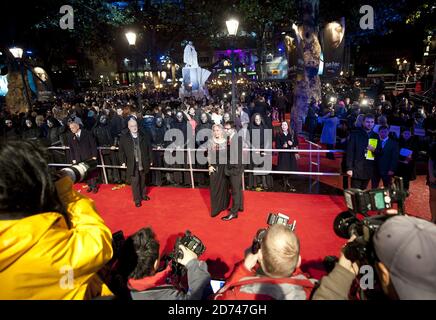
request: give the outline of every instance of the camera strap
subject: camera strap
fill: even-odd
[[[239,295],[243,295],[241,288],[248,285],[259,284],[265,283],[278,285],[283,284],[289,284],[297,286],[303,287],[306,294],[307,298],[309,298],[313,289],[316,286],[309,279],[287,278],[279,278],[257,277],[250,278],[246,278],[237,282],[226,285],[214,296],[215,300],[228,299],[240,299]]]

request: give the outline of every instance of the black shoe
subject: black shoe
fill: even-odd
[[[236,219],[238,216],[238,214],[230,213],[230,214],[226,216],[221,218],[224,221],[228,221],[234,219]]]
[[[145,195],[141,198],[145,201],[149,201],[150,199],[151,198],[146,195]]]
[[[92,189],[92,193],[96,194],[98,192],[99,188],[97,187],[96,187]]]
[[[141,207],[142,206],[141,202],[135,202],[135,206],[137,207]]]

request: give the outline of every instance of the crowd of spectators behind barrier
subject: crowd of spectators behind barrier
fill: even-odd
[[[166,130],[177,128],[183,132],[185,141],[195,138],[200,129],[209,128],[215,123],[223,124],[231,118],[231,96],[230,83],[213,83],[209,89],[209,98],[205,97],[199,100],[192,98],[179,99],[174,86],[158,89],[136,90],[132,88],[116,89],[108,91],[93,91],[80,94],[65,93],[56,97],[55,101],[48,103],[35,103],[27,113],[9,114],[4,108],[0,113],[0,139],[14,139],[39,140],[47,146],[68,146],[70,133],[68,122],[77,121],[85,131],[91,131],[96,140],[97,146],[109,147],[118,145],[121,134],[127,130],[127,121],[129,117],[136,117],[141,130],[147,131],[151,136],[153,147],[166,147],[169,143],[163,139]],[[371,113],[375,115],[375,123],[380,125],[399,126],[402,132],[406,127],[411,129],[415,160],[421,154],[425,154],[435,135],[436,121],[436,109],[434,105],[425,105],[413,102],[408,91],[395,95],[391,92],[386,92],[382,79],[375,79],[366,94],[361,90],[359,81],[347,81],[341,78],[339,81],[323,84],[322,99],[310,102],[302,132],[294,133],[298,135],[304,134],[308,140],[324,144],[326,148],[345,149],[349,133],[359,126],[359,121],[364,114]],[[237,129],[274,129],[274,136],[271,141],[265,141],[255,148],[273,147],[281,132],[280,125],[273,128],[272,121],[285,121],[285,114],[289,118],[293,105],[292,85],[285,82],[246,82],[238,85],[238,97],[235,123]],[[152,172],[151,183],[158,185],[167,184],[190,185],[191,181],[188,173]],[[255,178],[247,175],[246,185],[251,189],[273,189],[272,177]],[[124,170],[108,169],[109,182],[116,183],[126,182]],[[71,159],[68,151],[52,151],[52,162],[61,163],[70,163]],[[286,170],[293,171],[298,169],[295,161],[279,157],[277,167]],[[121,165],[115,151],[103,151],[105,165]],[[153,163],[161,167],[166,165],[161,154],[156,153]],[[195,177],[195,184],[203,185],[207,177],[198,172]],[[287,179],[283,185],[287,191],[295,189]],[[292,120],[288,125],[292,135],[294,126]],[[326,158],[335,159],[334,153],[328,153]],[[205,140],[195,142],[195,147],[199,147]],[[282,166],[284,160],[292,165]],[[260,119],[260,125],[256,123],[256,119]],[[417,136],[418,130],[423,136]]]
[[[92,210],[96,231],[92,231],[81,207],[91,206],[87,198],[71,191],[71,182],[60,180],[56,184],[59,200],[53,205],[43,196],[34,199],[48,202],[35,209],[30,203],[28,208],[12,202],[7,189],[0,199],[0,214],[8,213],[0,221],[0,230],[17,230],[12,237],[26,236],[18,233],[22,224],[31,232],[37,232],[45,220],[39,217],[65,218],[65,222],[50,228],[50,236],[41,236],[39,242],[32,250],[42,250],[42,244],[55,238],[70,243],[63,248],[75,256],[80,251],[74,250],[75,243],[67,239],[80,240],[74,230],[92,233],[80,245],[88,248],[87,239],[92,238],[95,255],[101,258],[92,270],[81,270],[85,279],[79,288],[68,290],[56,288],[57,278],[47,278],[46,273],[62,275],[55,267],[48,269],[22,248],[14,246],[14,242],[2,241],[14,255],[23,257],[27,269],[31,268],[35,278],[28,274],[26,284],[20,284],[25,290],[15,291],[17,284],[13,277],[19,277],[24,267],[13,263],[7,265],[10,274],[0,272],[0,277],[16,298],[79,299],[112,294],[100,279],[107,280],[113,294],[115,288],[135,299],[197,299],[210,297],[209,274],[206,264],[198,260],[198,256],[185,247],[180,247],[185,257],[174,259],[187,268],[188,288],[168,287],[171,270],[169,264],[160,268],[159,246],[152,229],[141,229],[126,241],[136,253],[127,256],[128,268],[119,261],[110,269],[117,272],[107,277],[95,274],[112,256],[107,229],[96,212]],[[122,133],[126,131],[128,117],[135,117],[141,129],[150,134],[153,147],[164,147],[163,134],[167,129],[177,128],[194,138],[197,127],[226,122],[230,112],[230,103],[223,98],[226,88],[210,88],[211,99],[179,101],[171,91],[137,91],[130,89],[101,92],[88,92],[82,95],[60,96],[51,104],[35,104],[28,113],[10,114],[1,110],[1,137],[6,143],[0,145],[0,160],[7,164],[14,149],[27,148],[25,152],[16,153],[25,162],[33,163],[33,153],[42,159],[44,152],[38,151],[27,141],[22,145],[10,141],[16,139],[38,141],[47,146],[67,146],[72,139],[68,124],[72,122],[91,132],[98,146],[116,146]],[[344,96],[324,87],[322,101],[311,101],[304,129],[307,138],[314,141],[321,131],[320,142],[330,147],[340,147],[347,151],[349,142],[356,143],[359,132],[374,135],[372,119],[381,126],[379,141],[385,141],[389,126],[401,126],[400,137],[389,136],[394,142],[413,151],[411,159],[398,159],[409,167],[423,150],[429,157],[429,186],[434,192],[435,180],[434,176],[436,112],[435,106],[423,106],[412,103],[407,93],[394,97],[375,90],[372,97],[363,96],[356,82]],[[315,281],[300,271],[300,243],[295,233],[285,226],[275,225],[268,228],[257,251],[246,251],[244,260],[235,267],[224,288],[214,298],[219,299],[247,298],[300,299],[347,299],[353,281],[358,273],[356,266],[342,255],[332,273],[321,281],[317,290]],[[436,299],[435,281],[436,263],[433,252],[436,241],[436,227],[430,223],[413,217],[396,217],[388,221],[375,236],[375,249],[380,260],[376,266],[382,288],[387,297],[400,299]],[[292,88],[284,83],[257,83],[244,85],[238,103],[236,125],[239,129],[272,128],[273,120],[283,120],[279,108],[288,115],[292,108]],[[49,186],[54,200],[55,184],[36,183],[27,180],[19,181],[19,177],[2,171],[0,182],[15,186],[22,184],[35,188],[35,194],[47,192],[37,186]],[[295,148],[299,144],[287,123],[282,123],[275,138],[276,148],[288,146]],[[38,180],[48,176],[47,163],[41,159],[33,164],[42,174],[34,177]],[[72,162],[72,158],[62,153],[53,153],[50,160],[65,163]],[[109,174],[111,182],[120,182],[124,179],[121,171],[114,170]],[[186,185],[186,177],[168,174],[165,178]],[[268,189],[268,178],[258,182],[253,179],[252,186],[261,185]],[[50,279],[48,292],[37,279]],[[350,167],[345,155],[342,170],[358,170]],[[118,159],[107,154],[108,163],[117,164]],[[23,173],[30,174],[34,166],[23,166]],[[411,180],[412,166],[404,169],[408,175],[405,180]],[[86,255],[76,260],[85,265],[90,257]],[[412,136],[420,128],[426,133],[423,137]],[[295,165],[298,157],[291,159],[278,159]],[[162,176],[152,176],[154,183],[162,182]],[[376,158],[382,151],[374,149]],[[332,92],[336,93],[336,99],[330,99]],[[334,159],[335,155],[330,153],[327,158]],[[16,213],[19,218],[7,218]],[[7,291],[2,290],[4,297],[8,298]],[[4,237],[13,235],[0,232]],[[396,255],[395,263],[390,257]],[[91,290],[94,285],[100,288]]]

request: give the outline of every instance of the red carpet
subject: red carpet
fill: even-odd
[[[207,248],[202,259],[208,260],[209,269],[213,278],[221,278],[228,275],[236,262],[242,259],[244,250],[250,246],[253,238],[259,228],[266,226],[266,219],[269,212],[280,212],[289,216],[297,221],[296,230],[301,242],[301,254],[303,262],[302,269],[317,279],[324,273],[321,262],[326,255],[337,255],[345,240],[339,238],[333,233],[332,222],[336,215],[344,209],[343,198],[339,196],[328,196],[263,192],[245,192],[245,210],[237,219],[225,222],[220,219],[226,212],[215,218],[209,217],[209,189],[188,189],[164,187],[151,188],[149,194],[151,201],[143,202],[142,207],[136,208],[132,199],[130,186],[117,190],[111,190],[112,185],[102,185],[100,191],[96,194],[89,194],[95,201],[97,209],[113,232],[122,229],[126,235],[133,233],[142,227],[151,226],[157,235],[161,245],[161,251],[167,252],[171,250],[175,241],[176,237],[188,229],[201,238]],[[78,190],[83,190],[81,186],[77,186]]]

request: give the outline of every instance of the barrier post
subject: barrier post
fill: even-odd
[[[106,168],[104,162],[103,156],[101,150],[101,148],[98,148],[100,158],[102,166],[104,179],[106,185],[107,184],[108,184],[107,174],[106,172]]]
[[[309,152],[309,172],[312,173],[312,152]],[[309,193],[312,193],[312,176],[310,173],[309,178]],[[312,151],[312,143],[309,143],[309,150]]]
[[[190,172],[191,183],[192,189],[195,189],[195,185],[193,172],[192,161],[191,149],[190,148],[186,149],[188,150],[188,157]]]
[[[318,152],[322,149],[318,146],[317,159],[317,172],[320,173],[320,152]],[[320,177],[321,176],[317,175],[317,186],[316,190],[319,195],[319,187],[320,181]]]

